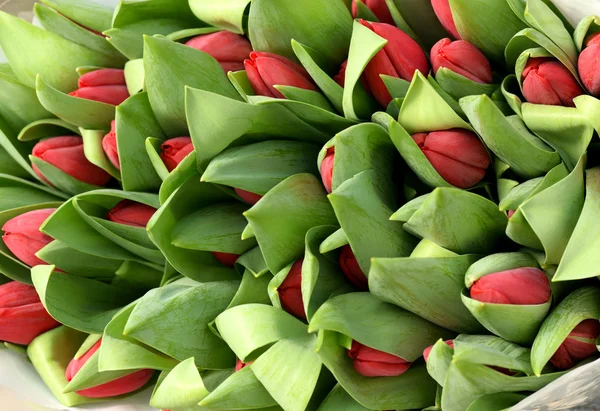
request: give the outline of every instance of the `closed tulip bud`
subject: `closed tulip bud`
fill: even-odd
[[[385,0],[363,0],[363,3],[370,9],[380,22],[390,24],[395,24]],[[356,2],[356,0],[352,0],[352,14],[355,19],[358,14],[358,8]]]
[[[345,85],[345,77],[348,61],[348,59],[341,64],[339,72],[333,77],[333,79],[336,83],[342,87],[346,86]]]
[[[90,184],[100,186],[104,186],[110,181],[111,177],[107,172],[88,161],[84,153],[83,138],[76,136],[62,136],[60,137],[53,137],[39,142],[33,147],[32,154],[33,156],[41,159],[59,169],[77,180]],[[33,165],[34,170],[44,181],[49,182],[37,167]]]
[[[476,134],[471,131],[463,129],[452,129],[427,133],[419,133],[412,136],[413,140],[417,143],[429,161],[444,180],[456,187],[465,189],[473,186],[482,180],[490,163],[490,159],[485,147]]]
[[[442,66],[452,71],[476,82],[486,84],[492,82],[492,71],[491,66],[488,60],[482,52],[470,43],[462,40],[451,41],[448,37],[437,42],[431,50],[431,60],[435,75]]]
[[[364,291],[368,290],[368,282],[367,278],[361,269],[353,252],[349,245],[345,245],[341,250],[339,260],[342,271],[348,280],[359,289]]]
[[[21,261],[30,266],[47,264],[34,254],[54,240],[49,236],[39,231],[40,227],[44,222],[56,209],[40,209],[25,213],[13,218],[5,223],[2,228],[4,232],[2,239],[7,248]]]
[[[78,391],[75,392],[82,396],[90,398],[101,398],[117,396],[127,394],[138,390],[148,383],[154,373],[154,370],[145,369],[137,371],[104,384]],[[99,341],[87,351],[84,355],[77,359],[73,358],[66,369],[65,376],[68,382],[72,381],[79,371],[92,356],[97,352],[101,345],[102,340]]]
[[[456,39],[461,39],[461,37],[457,30],[456,25],[454,20],[449,2],[449,0],[431,0],[432,7],[438,19],[446,31],[450,34]]]
[[[79,78],[78,89],[68,94],[71,96],[89,100],[92,100],[112,105],[119,105],[129,97],[129,93],[126,84],[124,70],[116,69],[100,69],[84,74]]]
[[[600,321],[593,319],[588,319],[577,325],[572,332],[568,336],[550,360],[555,367],[562,370],[571,368],[579,362],[589,357],[598,352],[596,341],[600,335]]]
[[[248,77],[253,89],[257,95],[279,98],[286,98],[278,90],[274,88],[275,85],[290,86],[310,90],[318,90],[309,75],[303,67],[284,57],[275,54],[264,52],[252,52],[249,59],[245,60],[244,64]]]
[[[508,218],[510,219],[516,212],[516,210],[508,210],[507,213]]]
[[[578,67],[579,75],[584,85],[589,92],[596,97],[600,96],[600,33],[594,33],[586,39],[586,47],[580,54],[578,62]]]
[[[551,292],[549,280],[541,269],[529,267],[523,267],[486,275],[474,282],[470,290],[470,295],[472,299],[485,303],[519,305],[537,305],[547,303],[551,297]]]
[[[335,152],[335,147],[329,147],[327,151],[326,155],[321,164],[320,172],[321,174],[323,184],[327,192],[330,193],[332,192],[332,187],[333,171]]]
[[[239,71],[244,69],[244,61],[252,51],[252,47],[249,41],[244,36],[227,31],[221,31],[203,35],[195,37],[185,43],[188,46],[204,52],[215,58],[223,68],[226,73],[230,71]]]
[[[409,369],[411,363],[400,357],[371,348],[357,342],[353,340],[351,349],[347,351],[349,356],[353,361],[354,370],[365,377],[388,377],[401,375]]]
[[[262,197],[261,195],[237,188],[234,189],[237,195],[245,202],[250,205],[253,205],[257,203]]]
[[[212,255],[222,264],[229,267],[233,268],[235,265],[235,263],[240,256],[239,254],[226,253],[220,252],[212,252]]]
[[[102,142],[102,146],[105,153],[113,165],[120,171],[120,163],[117,145],[116,130],[116,122],[114,119],[111,123],[111,131],[103,138]]]
[[[555,105],[570,107],[575,107],[573,99],[578,96],[584,94],[584,92],[568,69],[561,63],[557,60],[550,58],[531,58],[528,62],[522,74],[522,88],[525,99],[532,104]]]
[[[238,358],[236,364],[235,368],[235,372],[239,371],[244,368],[252,364],[252,362],[245,363],[239,359]]]
[[[428,347],[423,351],[423,356],[425,361],[427,362],[427,361],[432,349],[433,349],[433,345],[432,345]],[[454,348],[454,341],[452,340],[447,340],[443,342],[448,345],[450,348]]]
[[[34,287],[14,281],[0,285],[0,341],[23,345],[27,345],[39,335],[61,325],[49,315],[41,302],[39,297]]]
[[[168,140],[162,143],[160,156],[169,172],[173,171],[194,149],[191,138],[189,137],[177,137]]]
[[[303,260],[297,260],[292,266],[286,278],[278,288],[279,299],[284,310],[298,318],[302,319],[306,319],[306,315],[302,298],[301,286],[302,278],[302,268]]]
[[[426,55],[417,42],[404,32],[395,26],[383,23],[370,23],[360,19],[360,23],[374,32],[381,37],[387,40],[387,44],[370,61],[364,71],[364,78],[366,85],[372,94],[383,107],[387,107],[392,98],[380,75],[386,75],[411,81],[414,74],[417,70],[426,76],[429,71],[429,64]]]
[[[123,200],[108,212],[107,219],[114,222],[130,226],[145,228],[149,221],[156,211],[156,209],[150,206],[132,201],[128,200]]]

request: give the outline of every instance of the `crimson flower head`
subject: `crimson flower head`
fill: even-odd
[[[327,151],[326,155],[321,164],[320,172],[321,174],[323,184],[327,192],[330,193],[332,192],[332,186],[333,172],[335,152],[335,147],[329,147]]]
[[[380,22],[393,25],[395,24],[385,0],[363,0],[363,3],[370,9]],[[356,0],[352,0],[352,14],[355,19],[358,15],[358,8],[356,2]]]
[[[554,58],[530,58],[522,74],[522,89],[525,99],[529,102],[535,104],[564,106],[569,107],[575,107],[573,99],[578,96],[584,94],[584,92],[573,75],[564,65]]]
[[[0,285],[0,341],[23,345],[27,345],[38,336],[60,325],[60,324],[49,315],[41,302],[37,292],[34,287],[14,281]]]
[[[585,44],[586,46],[579,56],[578,65],[578,69],[581,80],[588,91],[593,95],[597,97],[600,96],[600,33],[595,33],[587,37]]]
[[[173,171],[194,149],[192,141],[190,137],[178,137],[167,140],[162,143],[160,156],[169,172]]]
[[[102,141],[102,146],[105,153],[113,165],[120,171],[120,163],[118,149],[117,145],[116,126],[116,122],[114,119],[111,123],[111,129],[109,133],[105,135]]]
[[[185,45],[204,52],[215,58],[223,68],[226,73],[230,71],[239,71],[244,69],[244,61],[252,51],[252,47],[249,41],[244,36],[227,31],[221,31],[213,33],[206,34],[195,37],[186,42]]]
[[[347,279],[360,290],[367,291],[368,289],[368,281],[366,276],[360,267],[350,245],[346,245],[341,249],[339,261],[342,271]]]
[[[150,206],[129,200],[123,200],[108,212],[107,217],[108,220],[118,223],[131,226],[145,228],[149,221],[156,211],[156,209]]]
[[[212,255],[222,264],[229,267],[233,268],[235,265],[235,263],[240,256],[239,254],[228,253],[220,252],[212,252]]]
[[[543,304],[549,301],[551,297],[551,292],[549,280],[543,271],[538,268],[526,267],[522,267],[486,275],[475,281],[470,289],[470,294],[471,298],[481,302],[499,304],[522,305],[536,305]]]
[[[154,370],[145,369],[140,370],[106,383],[93,387],[78,391],[76,393],[85,397],[92,398],[104,398],[122,395],[136,391],[145,386],[154,374]],[[65,376],[68,382],[72,381],[73,379],[85,364],[98,350],[101,346],[102,340],[99,340],[96,344],[89,349],[84,355],[77,359],[73,358],[66,369]]]
[[[412,363],[407,361],[400,357],[371,348],[353,340],[351,349],[347,351],[349,357],[353,360],[353,364],[355,371],[361,375],[368,377],[388,377],[401,375],[409,369]]]
[[[255,193],[237,188],[234,188],[234,190],[239,197],[246,203],[250,205],[253,205],[257,203],[263,196]]]
[[[491,66],[488,60],[482,52],[470,43],[462,40],[451,41],[448,37],[437,42],[433,47],[431,51],[431,58],[434,74],[442,67],[449,69],[454,72],[479,83],[488,84],[492,82],[492,71]]]
[[[475,133],[469,130],[456,128],[448,130],[414,134],[412,137],[432,165],[444,180],[456,187],[465,189],[473,186],[481,181],[484,177],[487,169],[490,165],[490,158],[485,147]]]
[[[364,20],[360,20],[360,23],[374,32],[381,37],[387,40],[387,44],[371,60],[363,72],[364,82],[369,90],[377,100],[383,107],[387,107],[392,98],[380,75],[386,75],[411,81],[415,72],[417,70],[426,76],[430,69],[427,57],[417,42],[404,32],[395,26],[383,23],[370,23]]]
[[[577,325],[572,332],[568,336],[551,358],[550,361],[555,367],[562,370],[571,368],[579,362],[589,357],[598,352],[596,341],[600,335],[600,322],[595,319],[588,319]]]
[[[292,266],[286,278],[278,288],[279,299],[284,310],[298,318],[302,319],[306,319],[306,315],[302,297],[301,287],[302,279],[302,268],[303,260],[297,260]]]
[[[304,89],[317,91],[318,90],[309,75],[303,67],[287,58],[276,54],[264,52],[254,52],[250,53],[250,59],[244,60],[244,65],[251,85],[256,94],[269,97],[280,98],[285,98],[274,86],[276,85],[291,86]]]
[[[84,74],[79,78],[78,89],[68,94],[71,96],[89,100],[92,100],[112,105],[119,105],[129,97],[129,93],[126,84],[124,70],[118,69],[100,69]]]
[[[33,147],[32,154],[33,156],[41,159],[59,169],[74,178],[85,183],[100,186],[104,186],[110,181],[111,177],[107,172],[91,163],[85,156],[82,137],[77,136],[62,136],[45,139],[39,142]],[[48,182],[46,178],[34,164],[33,168],[37,175],[45,181]]]
[[[456,25],[454,20],[449,2],[449,0],[431,0],[431,4],[438,19],[446,31],[450,34],[456,39],[461,39],[461,37],[457,30]]]
[[[4,232],[2,239],[7,248],[22,262],[32,267],[38,265],[42,265],[46,263],[34,255],[48,244],[54,240],[51,237],[39,231],[40,227],[45,221],[56,209],[47,209],[33,210],[15,217],[5,223],[2,228]]]
[[[339,71],[333,78],[334,81],[342,87],[346,86],[345,85],[345,77],[348,61],[349,60],[345,60],[341,65]]]

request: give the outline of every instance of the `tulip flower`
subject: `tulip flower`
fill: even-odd
[[[431,58],[434,74],[442,67],[452,70],[454,72],[479,83],[488,84],[492,82],[492,71],[490,63],[483,53],[469,42],[462,40],[451,41],[450,39],[446,38],[437,42],[431,50]]]
[[[549,280],[541,269],[529,267],[523,267],[490,274],[484,276],[474,282],[470,290],[470,295],[472,299],[482,302],[497,304],[524,305],[534,305],[543,304],[549,301],[551,297],[551,292]]]
[[[204,52],[215,58],[223,68],[226,73],[230,71],[239,71],[244,69],[244,60],[247,59],[252,51],[252,47],[249,41],[243,36],[227,31],[221,31],[213,33],[197,36],[186,42],[185,45]]]
[[[456,187],[465,189],[471,187],[479,182],[484,178],[486,171],[490,164],[490,159],[485,147],[476,134],[471,131],[463,129],[452,129],[427,133],[419,133],[412,136],[413,140],[416,142],[432,165],[444,180]]]
[[[342,64],[339,71],[333,78],[334,81],[342,87],[346,86],[345,85],[345,77],[348,61],[349,60],[345,60]]]
[[[456,39],[462,39],[456,27],[449,2],[449,0],[431,0],[432,7],[438,19],[446,31],[450,34]]]
[[[306,315],[302,298],[301,288],[302,276],[302,268],[303,260],[297,260],[292,266],[286,278],[278,288],[279,299],[284,310],[298,318],[302,319],[306,319]]]
[[[237,188],[233,189],[239,197],[245,202],[250,205],[253,205],[257,203],[262,197],[261,195]]]
[[[244,64],[248,77],[253,89],[257,95],[279,98],[286,98],[273,86],[278,85],[290,86],[310,90],[318,90],[309,75],[303,67],[284,57],[275,54],[264,52],[252,52],[249,59],[245,60]]]
[[[168,140],[162,143],[160,156],[169,172],[173,171],[185,158],[190,153],[195,150],[190,137],[177,137]]]
[[[596,341],[600,335],[600,322],[595,319],[588,319],[577,325],[560,346],[550,360],[555,367],[562,370],[571,368],[579,362],[589,357],[598,352],[596,344]]]
[[[111,123],[111,131],[103,138],[102,142],[102,146],[105,153],[111,162],[116,168],[120,170],[120,163],[118,151],[117,147],[116,130],[116,122],[114,119]]]
[[[508,210],[507,213],[508,218],[510,219],[516,212],[516,210]]]
[[[596,97],[600,96],[600,33],[594,33],[587,38],[585,43],[586,47],[580,54],[578,62],[578,67],[579,75],[584,85],[589,92]]]
[[[13,218],[6,222],[1,229],[5,232],[2,239],[7,248],[21,261],[30,266],[42,265],[46,263],[34,255],[53,240],[51,237],[40,232],[39,229],[44,222],[56,209],[51,209],[43,209],[30,211]]]
[[[79,78],[78,89],[68,94],[71,96],[101,102],[112,105],[119,105],[129,97],[129,93],[126,84],[124,70],[116,69],[100,69],[84,74]]]
[[[60,137],[53,137],[39,142],[33,147],[32,154],[33,156],[41,159],[59,169],[77,180],[90,184],[99,186],[103,186],[107,184],[111,178],[107,172],[89,162],[85,156],[82,137],[76,136],[62,136]],[[40,178],[49,183],[37,167],[33,164],[33,169]]]
[[[322,178],[323,184],[327,192],[330,193],[332,192],[332,187],[333,171],[335,152],[335,147],[329,147],[327,151],[326,155],[322,162],[320,171]]]
[[[363,3],[370,9],[380,22],[390,24],[392,25],[395,24],[385,0],[363,0]],[[358,12],[358,8],[356,2],[356,0],[352,0],[352,14],[354,18],[357,18]]]
[[[246,363],[242,361],[239,359],[238,358],[236,364],[235,368],[235,372],[239,371],[244,368],[252,364],[251,362]]]
[[[145,228],[149,221],[156,211],[156,209],[150,206],[132,201],[128,200],[123,200],[108,212],[107,219],[114,222],[130,226]]]
[[[346,245],[341,249],[339,261],[342,271],[348,280],[359,289],[364,291],[368,290],[368,282],[367,278],[361,269],[353,252],[350,245]]]
[[[423,356],[425,361],[427,362],[427,361],[432,349],[433,349],[433,345],[432,345],[428,347],[423,351]],[[454,341],[452,340],[447,340],[443,342],[446,344],[451,348],[454,348]]]
[[[380,75],[386,75],[411,81],[415,71],[418,70],[426,76],[429,71],[429,64],[426,55],[417,42],[404,32],[395,26],[383,23],[370,23],[360,19],[360,23],[388,41],[384,48],[377,53],[371,60],[365,69],[363,74],[367,87],[377,100],[383,107],[387,107],[392,98]]]
[[[229,267],[233,268],[235,265],[235,263],[240,256],[239,254],[226,253],[222,252],[212,252],[213,256],[222,264]]]
[[[23,345],[27,345],[38,336],[60,325],[60,324],[51,317],[44,307],[34,287],[14,281],[0,285],[0,341]]]
[[[154,374],[154,370],[146,369],[137,371],[104,384],[78,391],[76,393],[85,397],[92,398],[102,398],[122,395],[136,391],[145,386]],[[84,355],[79,358],[71,360],[66,370],[65,375],[68,382],[72,381],[79,371],[92,356],[97,352],[101,345],[102,340],[100,340],[93,346]]]
[[[353,361],[354,370],[365,377],[388,377],[401,375],[408,370],[412,363],[405,360],[400,357],[371,348],[357,342],[353,340],[351,349],[346,352]]]
[[[584,92],[568,69],[561,63],[557,60],[550,58],[531,58],[528,62],[522,74],[522,78],[523,82],[522,87],[523,95],[527,101],[534,104],[551,105],[557,105],[571,107],[575,107],[573,99],[578,96],[584,94]]]

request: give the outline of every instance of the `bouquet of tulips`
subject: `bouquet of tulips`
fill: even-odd
[[[57,400],[67,407],[121,397],[152,386],[151,407],[174,411],[367,411],[397,410],[492,411],[510,408],[562,376],[599,358],[600,304],[600,170],[600,17],[588,16],[574,27],[550,0],[123,0],[115,10],[82,0],[42,0],[34,8],[39,27],[0,11],[0,45],[9,63],[0,64],[0,336],[4,348],[26,355]]]

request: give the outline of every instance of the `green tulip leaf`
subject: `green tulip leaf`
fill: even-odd
[[[427,370],[431,377],[435,379],[438,384],[443,387],[445,383],[447,371],[452,361],[454,350],[443,341],[440,339],[433,345],[426,362]]]
[[[144,60],[142,59],[129,60],[125,65],[124,73],[128,91],[130,95],[134,95],[144,90],[145,88],[145,81]]]
[[[231,308],[237,306],[247,304],[267,304],[271,302],[268,294],[268,285],[272,277],[269,275],[264,275],[257,277],[254,275],[250,269],[245,269],[242,278],[240,286],[236,294],[227,308]]]
[[[171,195],[181,186],[191,178],[199,178],[195,152],[193,152],[187,155],[182,162],[173,170],[168,174],[160,188],[159,193],[161,204],[164,204]]]
[[[83,2],[76,0],[42,0],[42,3],[56,10],[61,14],[78,23],[88,28],[99,32],[103,32],[111,27],[113,12],[112,8],[98,3],[90,2]]]
[[[53,189],[10,175],[4,174],[0,174],[0,212],[21,207],[44,203],[60,202],[65,199],[64,194],[60,193]]]
[[[325,254],[334,250],[336,250],[348,244],[348,240],[343,229],[339,229],[325,239],[320,245],[319,250],[321,254]]]
[[[247,18],[248,10],[251,0],[227,0],[216,3],[204,0],[190,0],[189,4],[192,11],[199,19],[213,26],[217,27],[240,34],[244,34],[247,23]]]
[[[598,32],[600,29],[600,19],[596,16],[591,15],[582,19],[577,26],[573,34],[573,40],[578,51],[581,52],[585,47],[585,41],[588,35]]]
[[[445,67],[440,67],[435,75],[435,79],[442,88],[456,100],[460,99],[463,97],[475,95],[491,95],[498,88],[498,84],[484,84],[471,80]]]
[[[239,272],[244,272],[248,269],[252,274],[252,275],[258,278],[270,272],[269,271],[259,246],[242,255],[236,262],[236,266]]]
[[[487,256],[479,260],[471,265],[465,275],[464,285],[469,289],[473,284],[473,283],[486,275],[514,269],[518,268],[529,267],[539,268],[536,258],[529,252],[513,252],[511,253],[498,253]]]
[[[40,250],[36,255],[45,262],[73,275],[96,279],[112,279],[123,264],[123,260],[105,258],[96,256],[79,251],[68,246],[60,241],[55,240]]]
[[[206,34],[214,33],[219,31],[219,29],[214,27],[204,27],[200,28],[196,28],[180,30],[169,34],[165,36],[168,39],[177,42],[182,42],[187,39]]]
[[[274,88],[280,92],[284,97],[285,99],[305,103],[330,112],[334,112],[333,108],[325,96],[319,92],[291,86],[279,85],[275,85]],[[250,96],[249,100],[253,102],[254,98]]]
[[[68,194],[75,195],[89,191],[101,189],[102,187],[86,183],[76,179],[53,165],[37,157],[29,156],[31,163],[37,167],[45,178],[49,181],[51,185],[63,192]]]
[[[121,179],[121,173],[112,163],[108,158],[102,146],[103,139],[107,133],[103,130],[87,130],[81,129],[81,135],[83,140],[85,156],[89,162],[101,168],[109,173],[113,177],[119,180]]]
[[[513,406],[516,405],[528,396],[516,393],[498,393],[483,396],[472,402],[469,406],[466,411],[500,411],[509,409]]]
[[[163,141],[165,140],[153,137],[147,137],[145,144],[146,151],[156,173],[163,181],[167,179],[170,173],[160,156],[161,152],[161,148]]]
[[[150,401],[150,406],[154,408],[185,409],[196,407],[198,403],[206,397],[209,393],[203,382],[201,375],[194,362],[194,358],[190,358],[178,364],[171,370],[166,375],[162,381],[156,386]]]
[[[20,166],[24,170],[14,174],[19,177],[31,179],[32,178],[40,182],[42,182],[41,178],[35,173],[28,159],[33,148],[34,144],[26,142],[19,142],[17,138],[18,134],[10,128],[0,115],[0,152],[7,161],[3,172],[16,169]]]
[[[597,114],[600,109],[600,100],[586,95],[582,95],[574,99],[574,103],[581,114],[593,127],[596,131],[600,130],[600,122],[598,118]],[[587,144],[583,140],[580,145]]]
[[[331,391],[323,402],[319,407],[317,411],[335,411],[339,410],[352,411],[370,411],[364,407],[355,400],[338,384]]]
[[[50,137],[64,136],[68,135],[79,134],[79,130],[78,127],[59,119],[50,118],[48,119],[41,119],[28,124],[22,128],[18,136],[18,141],[26,141],[37,140]]]

